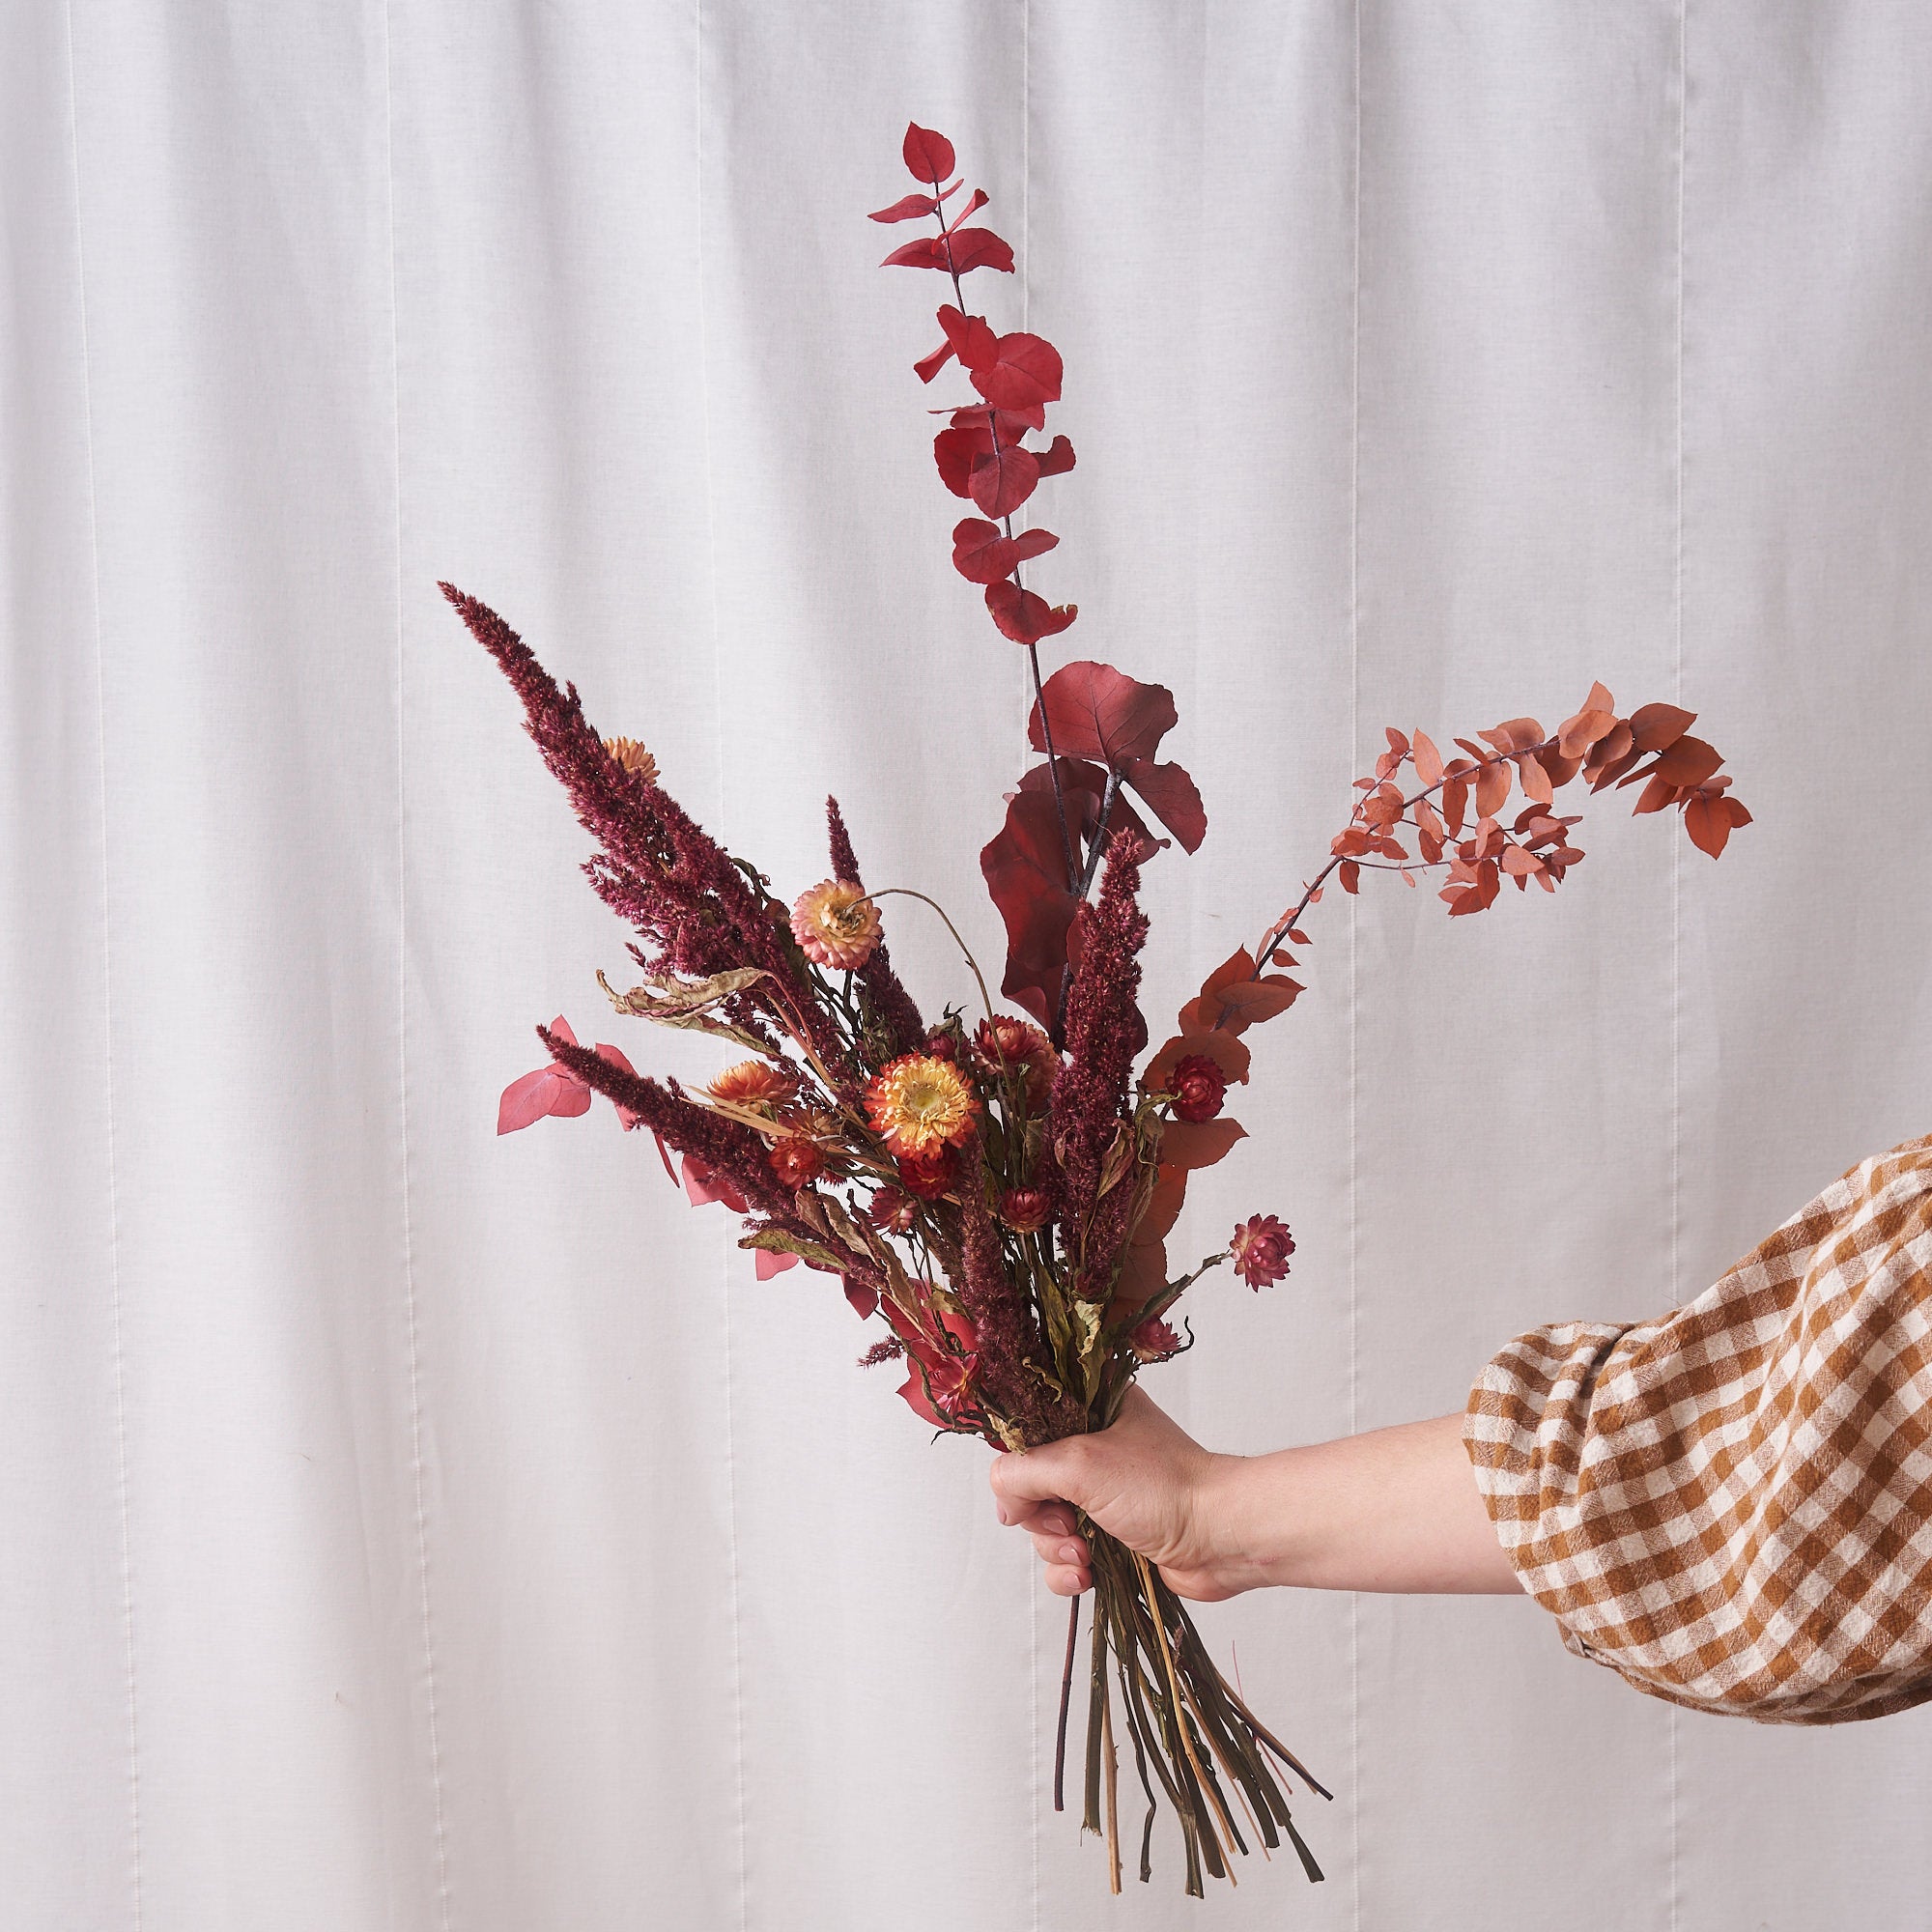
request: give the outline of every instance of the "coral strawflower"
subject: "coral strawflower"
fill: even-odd
[[[808,890],[793,905],[790,922],[792,932],[807,954],[816,964],[841,970],[855,970],[865,965],[878,946],[881,926],[878,909],[860,885],[848,880],[831,880]]]
[[[727,1067],[703,1089],[709,1098],[745,1108],[757,1109],[788,1105],[797,1095],[799,1081],[796,1072],[758,1059],[746,1059]]]
[[[1060,1057],[1046,1034],[1040,1028],[1013,1017],[1004,1015],[981,1021],[973,1039],[975,1055],[982,1069],[996,1079],[1004,1070],[1023,1075],[1025,1098],[1030,1108],[1037,1110],[1043,1104],[1060,1065]]]
[[[1158,1316],[1150,1316],[1128,1332],[1127,1341],[1142,1362],[1155,1362],[1167,1359],[1179,1351],[1182,1345],[1179,1337],[1168,1322]]]
[[[872,1123],[895,1157],[922,1157],[947,1147],[957,1147],[970,1138],[982,1106],[968,1081],[954,1065],[927,1054],[908,1054],[889,1062],[868,1083],[864,1100]]]
[[[1173,1114],[1176,1119],[1192,1123],[1203,1123],[1220,1115],[1224,1104],[1227,1083],[1226,1074],[1214,1060],[1205,1055],[1187,1055],[1176,1064],[1166,1083],[1173,1095]]]
[[[1257,1215],[1236,1226],[1230,1245],[1236,1273],[1253,1289],[1277,1281],[1289,1272],[1289,1258],[1296,1248],[1287,1226],[1273,1215]]]

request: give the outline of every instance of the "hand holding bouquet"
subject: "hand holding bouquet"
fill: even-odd
[[[1037,334],[998,333],[963,294],[969,271],[1011,272],[1012,251],[991,229],[967,225],[987,197],[961,193],[950,142],[913,126],[903,151],[919,188],[872,218],[933,224],[887,262],[942,272],[954,298],[937,310],[943,342],[914,367],[927,384],[956,362],[973,396],[945,408],[933,453],[945,486],[978,509],[952,529],[952,562],[1030,665],[1036,753],[980,861],[1009,939],[1000,1008],[961,940],[973,994],[928,1020],[891,965],[885,920],[925,895],[905,886],[868,889],[837,802],[828,802],[829,877],[787,895],[699,829],[665,790],[654,755],[631,738],[601,736],[508,625],[472,597],[442,587],[522,698],[530,733],[598,847],[584,867],[596,891],[635,930],[633,986],[599,979],[616,1012],[714,1035],[731,1056],[699,1091],[639,1075],[617,1046],[582,1044],[562,1018],[537,1030],[551,1060],[502,1094],[499,1132],[611,1099],[626,1128],[646,1127],[690,1198],[739,1214],[760,1279],[801,1264],[837,1279],[851,1309],[879,1331],[862,1360],[905,1367],[898,1393],[926,1423],[1013,1451],[1110,1425],[1140,1370],[1186,1347],[1168,1318],[1181,1293],[1223,1262],[1254,1290],[1285,1277],[1295,1245],[1280,1218],[1257,1211],[1193,1269],[1173,1275],[1167,1253],[1191,1172],[1220,1159],[1243,1134],[1225,1099],[1251,1072],[1245,1032],[1293,1005],[1302,920],[1332,880],[1353,894],[1364,870],[1437,874],[1452,916],[1488,910],[1507,879],[1551,891],[1583,857],[1554,793],[1581,776],[1593,789],[1643,783],[1636,810],[1681,810],[1691,839],[1715,857],[1746,813],[1686,711],[1655,703],[1624,717],[1601,684],[1555,731],[1517,717],[1441,753],[1425,733],[1391,731],[1323,865],[1261,938],[1214,970],[1155,1052],[1140,1010],[1141,871],[1170,840],[1196,850],[1207,817],[1192,779],[1157,753],[1178,721],[1170,693],[1088,660],[1042,676],[1038,646],[1076,620],[1023,581],[1059,538],[1014,522],[1042,482],[1074,467],[1066,438],[1032,444],[1062,391],[1062,356]],[[1094,1579],[1083,1823],[1106,1838],[1112,1888],[1121,1884],[1118,1732],[1123,1731],[1146,1805],[1138,1869],[1147,1880],[1160,1797],[1179,1817],[1189,1893],[1250,1847],[1292,1841],[1312,1879],[1321,1875],[1291,1817],[1284,1785],[1316,1783],[1221,1675],[1175,1591],[1146,1559],[1088,1523]],[[1059,1803],[1079,1602],[1069,1626],[1054,1786]]]

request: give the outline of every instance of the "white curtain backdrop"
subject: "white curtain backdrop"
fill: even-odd
[[[1202,1347],[1149,1385],[1210,1444],[1251,1451],[1454,1408],[1492,1349],[1545,1319],[1651,1316],[1691,1295],[1845,1166],[1932,1125],[1932,923],[1921,842],[1932,803],[1932,14],[1898,4],[1045,0],[18,0],[0,16],[0,478],[4,1330],[0,1330],[0,1926],[15,1932],[564,1932],[1075,1927],[1922,1928],[1932,1889],[1932,1717],[1795,1733],[1675,1713],[1568,1656],[1534,1604],[1258,1594],[1202,1614],[1252,1700],[1338,1792],[1297,1811],[1330,1879],[1245,1861],[1237,1891],[1187,1905],[1168,1834],[1153,1886],[1106,1898],[1103,1853],[1044,1802],[1064,1612],[990,1509],[980,1444],[927,1441],[835,1290],[803,1270],[758,1285],[724,1210],[692,1211],[607,1108],[498,1141],[494,1107],[552,1014],[687,1075],[716,1057],[607,1013],[592,972],[623,967],[622,932],[575,869],[586,844],[436,579],[496,604],[612,730],[648,741],[680,798],[791,893],[822,876],[821,800],[838,790],[870,878],[932,891],[998,955],[975,858],[1021,764],[1022,667],[953,574],[914,356],[930,346],[936,280],[877,270],[908,117],[951,132],[1022,267],[977,293],[1061,345],[1078,469],[1052,485],[1050,589],[1083,607],[1067,645],[1174,689],[1210,835],[1151,868],[1151,1011],[1166,1012],[1317,864],[1387,722],[1444,734],[1573,709],[1590,684],[1697,709],[1758,819],[1713,867],[1667,822],[1595,801],[1573,880],[1465,922],[1383,879],[1317,910],[1308,997],[1257,1040],[1248,1144],[1198,1186],[1178,1251],[1208,1252],[1238,1209],[1282,1211],[1301,1244],[1293,1278],[1257,1298],[1223,1277],[1192,1296]],[[894,916],[894,947],[928,1007],[966,990],[942,933],[916,908]]]

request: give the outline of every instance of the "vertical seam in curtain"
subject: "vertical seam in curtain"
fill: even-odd
[[[410,1154],[407,1008],[408,994],[407,906],[404,554],[400,399],[399,312],[395,208],[392,12],[386,0],[382,9],[385,203],[391,365],[393,595],[395,602],[398,1121],[401,1146],[401,1227],[415,1534],[435,1860],[440,1923],[448,1932],[452,1912],[444,1794],[441,1767],[429,1548],[418,1314],[414,1275]]]
[[[1031,1717],[1031,1801],[1032,1932],[1039,1932],[1041,1902],[1041,1817],[1042,1763],[1040,1722],[1038,1620],[1038,1592],[1029,1576],[1026,1591],[1028,1608],[1029,1709]],[[1022,146],[1020,287],[1022,331],[1031,329],[1031,0],[1020,0],[1022,67],[1021,83],[1021,127]],[[1016,668],[1025,718],[1031,717],[1030,682]],[[1022,724],[1021,744],[1027,742],[1027,725]],[[1077,1616],[1077,1597],[1071,1614]]]
[[[1672,701],[1681,707],[1683,698],[1684,613],[1684,395],[1685,219],[1688,116],[1688,0],[1677,0],[1676,296],[1674,320],[1675,418],[1672,586]],[[1670,1277],[1672,1300],[1681,1299],[1682,1164],[1681,1025],[1683,995],[1681,961],[1681,839],[1670,840],[1672,951],[1670,1014]],[[1674,1932],[1679,1924],[1681,1885],[1680,1833],[1679,1715],[1674,1705],[1667,1710],[1669,1847],[1666,1924]]]
[[[693,25],[696,321],[713,680],[714,736],[719,821],[724,823],[727,775],[717,542],[716,497],[708,360],[705,258],[705,190],[704,0],[694,0]],[[735,1365],[730,1257],[735,1250],[720,1245],[719,1271],[724,1374],[728,1608],[730,1617],[733,1717],[732,1738],[738,1890],[737,1922],[741,1930],[749,1923],[749,1866],[741,1603],[736,1486]]]
[[[109,841],[104,659],[90,343],[88,327],[75,56],[72,5],[64,8],[69,92],[71,157],[73,198],[75,289],[81,363],[83,429],[89,518],[90,578],[96,668],[100,843],[102,1021],[111,1349],[122,1567],[122,1608],[125,1645],[128,1758],[129,1892],[132,1926],[139,1932],[144,1915],[137,1662],[131,1544],[131,1489],[127,1429],[125,1331],[120,1257],[113,1058]]]
[[[1359,570],[1361,408],[1362,0],[1353,0],[1353,115],[1350,526],[1349,548],[1350,598],[1349,624],[1350,667],[1349,771],[1354,771],[1358,731],[1360,597]],[[1347,1197],[1348,1353],[1348,1428],[1352,1435],[1358,1427],[1359,1372],[1357,1276],[1359,1242],[1358,1075],[1358,900],[1349,896],[1349,1035],[1348,1076],[1349,1165]],[[1350,1593],[1349,1612],[1352,1920],[1358,1932],[1362,1922],[1361,1852],[1362,1834],[1360,1650],[1360,1596]]]

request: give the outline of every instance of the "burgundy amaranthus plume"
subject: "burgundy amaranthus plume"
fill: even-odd
[[[918,1009],[891,964],[887,947],[880,942],[856,976],[889,1035],[894,1053],[911,1052],[923,1038],[926,1029]],[[826,803],[831,865],[834,878],[863,885],[863,879],[837,797],[828,797]]]
[[[1082,946],[1066,1000],[1066,1062],[1053,1084],[1047,1135],[1062,1171],[1062,1218],[1069,1249],[1081,1258],[1083,1276],[1110,1269],[1127,1231],[1123,1214],[1134,1193],[1132,1185],[1119,1185],[1122,1224],[1109,1246],[1095,1223],[1105,1159],[1130,1126],[1133,1063],[1148,1035],[1137,1002],[1141,974],[1138,956],[1150,926],[1136,900],[1141,866],[1152,846],[1136,833],[1123,830],[1110,845],[1098,899],[1082,916]]]
[[[825,1064],[849,1078],[852,1071],[843,1044],[798,980],[793,950],[747,876],[654,780],[621,762],[585,719],[574,683],[560,690],[521,638],[491,608],[445,582],[440,586],[469,630],[498,663],[525,706],[528,730],[553,774],[564,784],[580,821],[602,847],[583,866],[600,896],[659,949],[656,961],[638,953],[639,963],[696,980],[747,965],[761,968],[792,994],[787,1012]],[[729,1015],[759,1037],[768,1037],[777,995],[757,984],[733,997]]]

